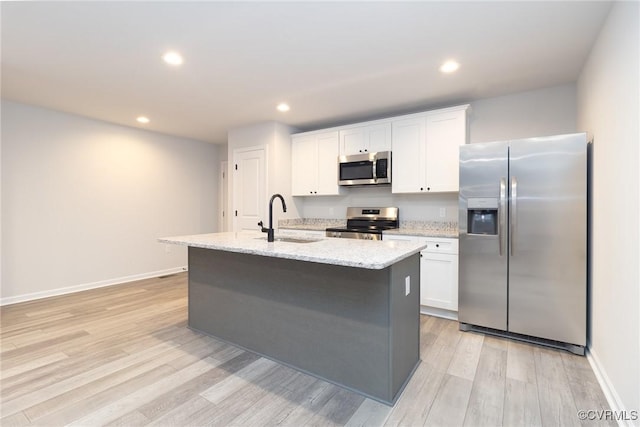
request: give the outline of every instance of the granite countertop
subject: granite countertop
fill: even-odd
[[[157,239],[162,243],[174,244],[240,253],[281,258],[368,269],[383,269],[414,254],[419,253],[426,245],[418,242],[376,241],[353,239],[327,238],[317,239],[309,243],[296,243],[283,241],[267,242],[265,233],[245,231],[168,237]],[[307,237],[300,236],[301,240],[311,240]],[[293,238],[291,234],[286,238]]]
[[[384,231],[383,234],[406,235],[428,237],[451,238],[458,238],[458,229],[457,222],[433,221],[404,221],[400,220],[400,228],[391,230]],[[303,218],[301,219],[279,220],[279,228],[283,229],[302,230],[323,231],[327,228],[332,227],[346,227],[346,220],[315,218]]]
[[[424,221],[400,221],[400,228],[391,230],[384,231],[383,234],[407,235],[427,237],[450,238],[458,238],[458,229],[457,222]]]
[[[346,227],[346,220],[318,218],[299,218],[297,219],[287,219],[278,221],[278,227],[284,229],[318,231],[325,231],[326,228]]]

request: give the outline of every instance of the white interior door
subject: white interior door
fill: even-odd
[[[233,199],[234,231],[250,230],[257,231],[258,227],[257,223],[262,220],[267,224],[268,218],[265,217],[266,207],[266,184],[267,180],[265,158],[266,158],[265,147],[252,147],[254,148],[234,150],[233,178],[234,186]]]

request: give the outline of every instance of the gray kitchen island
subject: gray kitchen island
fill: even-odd
[[[188,321],[189,327],[387,404],[394,403],[419,362],[419,252],[424,246],[416,242],[392,242],[326,238],[313,241],[291,238],[268,243],[263,233],[233,232],[162,238],[160,242],[188,245],[189,283]]]

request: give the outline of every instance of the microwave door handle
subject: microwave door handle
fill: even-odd
[[[374,158],[372,164],[372,169],[373,177],[374,181],[377,181],[377,160],[378,159]]]

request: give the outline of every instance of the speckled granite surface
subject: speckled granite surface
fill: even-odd
[[[384,234],[390,234],[409,235],[429,237],[458,238],[458,227],[457,222],[427,221],[403,221],[401,220],[399,229],[385,231]]]
[[[385,231],[384,234],[390,234],[409,235],[429,237],[458,238],[458,229],[457,222],[453,221],[449,222],[439,221],[401,221],[399,229]],[[342,227],[346,226],[346,220],[315,218],[305,218],[301,219],[279,220],[279,228],[286,229],[313,230],[324,230],[329,227]]]
[[[296,243],[281,241],[267,243],[265,233],[255,232],[229,232],[225,233],[217,233],[159,238],[159,242],[249,254],[352,267],[368,269],[383,269],[399,261],[419,252],[427,245],[417,242],[393,241],[374,241],[353,239],[325,238],[308,243]]]
[[[346,220],[317,218],[299,218],[297,219],[278,220],[278,227],[280,228],[293,229],[323,231],[327,228],[332,227],[346,227]]]

